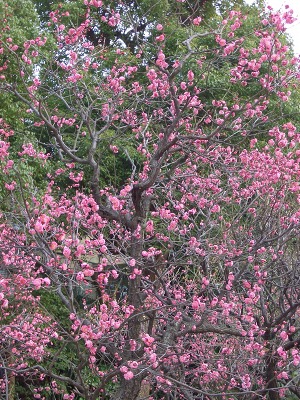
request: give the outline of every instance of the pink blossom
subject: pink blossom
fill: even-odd
[[[79,281],[79,282],[84,280],[84,273],[80,271],[81,272],[78,272],[76,276],[76,280]]]
[[[155,340],[155,339],[148,334],[144,334],[142,337],[142,341],[148,346],[151,346]]]
[[[127,380],[131,380],[134,376],[133,372],[131,371],[129,371],[124,374],[124,379]]]
[[[278,346],[277,352],[280,357],[284,360],[286,360],[287,356],[287,354],[285,350],[284,350],[282,346],[280,346],[279,348]]]
[[[14,181],[13,180],[10,184],[6,183],[5,184],[5,188],[8,190],[12,191],[14,190],[16,186],[16,182]]]
[[[192,70],[189,70],[187,76],[188,76],[188,80],[191,81],[195,80],[194,79],[194,74]]]
[[[90,269],[84,269],[83,274],[85,277],[90,277],[94,275],[94,270]]]
[[[27,281],[27,279],[21,275],[18,275],[17,280],[19,285],[20,284],[22,286],[26,285]]]
[[[156,65],[157,65],[164,69],[168,67],[168,63],[165,62],[165,54],[160,50],[156,61]]]
[[[129,262],[129,264],[132,268],[133,267],[136,265],[136,260],[135,259],[131,259]]]
[[[210,280],[205,277],[203,277],[202,280],[202,284],[206,286],[208,286],[210,281],[208,281]]]
[[[278,378],[281,379],[289,379],[289,374],[288,376],[287,372],[283,371],[282,372],[278,374]]]
[[[138,368],[139,364],[137,361],[130,361],[132,362],[128,362],[128,364],[131,368],[135,369]]]
[[[219,213],[220,211],[220,206],[216,204],[211,208],[211,212],[214,213]]]
[[[120,19],[120,15],[117,13],[113,15],[108,19],[108,25],[109,25],[113,27],[117,25],[119,23]]]
[[[196,25],[200,25],[200,24],[202,20],[202,19],[200,16],[193,19],[193,24]]]
[[[176,220],[172,220],[174,221],[171,221],[167,229],[169,230],[167,231],[174,231],[176,229],[177,225],[177,221]]]
[[[165,36],[166,35],[162,34],[156,37],[156,41],[161,42],[165,40]]]
[[[38,233],[42,233],[44,230],[44,226],[40,221],[36,221],[35,225],[34,226],[35,231]]]
[[[49,246],[51,250],[55,250],[58,246],[57,242],[53,241],[52,241]]]
[[[43,278],[43,282],[44,282],[46,286],[49,286],[51,283],[50,279],[47,277],[45,278]]]
[[[284,341],[288,339],[288,335],[286,331],[282,331],[280,334],[281,339]]]
[[[82,244],[79,244],[76,249],[75,255],[78,257],[82,256],[81,255],[86,253],[85,248],[86,247]]]
[[[90,3],[90,5],[92,5],[96,7],[101,7],[103,3],[102,0],[91,0]]]
[[[32,283],[35,287],[36,290],[40,289],[42,284],[42,279],[40,278],[35,278],[32,282]]]
[[[113,153],[117,154],[119,150],[118,151],[118,147],[114,145],[110,145],[110,148]]]
[[[117,197],[113,196],[109,196],[109,199],[112,205],[112,207],[114,210],[118,210],[122,209],[122,205],[120,201]]]
[[[70,258],[71,252],[70,248],[66,246],[64,246],[63,250],[63,254],[66,258]]]
[[[8,308],[9,303],[8,300],[9,299],[4,299],[2,303],[2,308]]]

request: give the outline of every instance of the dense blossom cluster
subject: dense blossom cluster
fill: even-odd
[[[300,158],[300,134],[294,124],[284,120],[272,124],[272,103],[288,101],[299,80],[298,60],[290,56],[288,47],[281,41],[286,24],[295,21],[289,9],[283,14],[267,12],[255,30],[252,48],[248,48],[242,30],[247,18],[237,11],[231,11],[215,30],[203,30],[200,16],[195,17],[183,44],[182,54],[173,59],[167,54],[167,36],[163,23],[154,26],[155,59],[146,66],[147,49],[139,48],[130,56],[122,46],[110,50],[94,47],[85,35],[91,24],[91,7],[102,9],[104,1],[85,0],[86,18],[78,27],[62,25],[69,13],[51,12],[49,25],[57,34],[57,45],[50,61],[42,54],[48,40],[40,37],[26,42],[22,48],[9,37],[1,45],[0,52],[9,54],[1,71],[1,89],[11,94],[26,107],[31,124],[37,128],[46,128],[61,160],[59,166],[47,176],[44,192],[31,192],[17,175],[11,141],[14,131],[4,120],[0,120],[0,159],[6,193],[11,199],[10,209],[1,214],[0,246],[1,256],[0,279],[0,366],[6,370],[6,380],[2,379],[2,389],[12,377],[21,375],[35,383],[34,398],[45,398],[50,390],[67,399],[109,398],[112,385],[114,399],[156,398],[167,393],[189,398],[211,399],[221,395],[229,399],[283,398],[287,393],[298,393],[300,356],[299,318],[300,306],[299,296]],[[131,166],[123,185],[100,185],[102,157],[107,154],[114,157],[125,156]],[[213,64],[226,64],[233,94],[211,98],[206,85],[213,74]],[[53,157],[25,139],[18,155],[25,164],[35,160],[45,166],[54,162]],[[122,23],[122,7],[107,7],[100,21],[111,29]],[[58,314],[44,307],[43,297],[45,293],[55,297],[67,315],[67,321],[60,321]],[[67,360],[69,375],[55,369],[55,362],[63,358],[65,346],[70,346],[77,364]],[[15,84],[5,75],[16,56],[19,63],[20,82]],[[214,47],[208,52],[201,40],[210,37]],[[50,88],[47,76],[55,77],[56,92]],[[61,189],[62,176],[67,184]],[[31,68],[39,65],[40,73]],[[135,148],[133,157],[129,144]]]

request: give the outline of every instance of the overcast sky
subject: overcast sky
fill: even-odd
[[[275,10],[284,9],[284,7],[287,3],[294,11],[294,16],[298,18],[298,20],[294,24],[290,25],[290,29],[289,27],[288,32],[292,37],[294,42],[294,48],[296,55],[300,55],[300,4],[300,0],[267,0],[267,4],[269,4]],[[250,4],[254,2],[255,1],[251,0],[245,0]]]

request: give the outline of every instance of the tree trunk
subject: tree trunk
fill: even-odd
[[[122,378],[120,383],[120,387],[116,394],[112,397],[112,400],[136,400],[141,399],[140,395],[142,386],[142,380],[140,379],[135,378],[127,381],[123,378]]]
[[[143,381],[141,384],[141,386],[140,391],[138,395],[137,400],[147,399],[150,395],[150,390],[151,388],[150,383]]]
[[[8,400],[14,400],[15,398],[15,376],[12,374],[11,374],[7,383],[8,387]]]
[[[270,400],[280,400],[280,397],[278,391],[278,384],[275,373],[276,365],[276,360],[275,360],[273,355],[271,353],[267,358],[267,359],[266,379],[267,383],[268,395]]]
[[[128,339],[139,340],[143,323],[143,319],[140,314],[141,300],[141,279],[138,275],[134,280],[129,280],[128,285],[128,303],[134,306],[135,310],[128,323]],[[114,395],[112,400],[135,400],[144,399],[149,396],[150,388],[149,383],[143,383],[145,376],[143,373],[138,376],[130,380],[125,380],[122,376],[120,379],[120,387]],[[130,254],[136,260],[140,260],[143,246],[142,240],[134,237],[132,238]],[[131,359],[131,360],[135,360],[135,356]]]

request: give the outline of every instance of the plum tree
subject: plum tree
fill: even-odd
[[[1,53],[8,55],[1,77],[1,90],[27,107],[27,117],[17,122],[46,131],[59,161],[27,140],[24,128],[24,143],[17,155],[25,166],[33,160],[45,168],[45,185],[35,187],[22,180],[10,154],[15,128],[1,118],[1,168],[9,205],[1,214],[1,347],[2,389],[8,393],[10,381],[17,375],[26,380],[35,398],[92,399],[132,400],[137,399],[277,399],[291,395],[300,398],[299,385],[299,244],[299,135],[295,121],[288,121],[277,104],[288,103],[291,93],[299,89],[299,61],[290,54],[284,35],[286,25],[295,21],[289,7],[282,14],[269,10],[263,12],[250,37],[242,35],[247,26],[247,15],[232,9],[226,17],[216,14],[210,25],[196,14],[181,32],[173,57],[170,51],[174,38],[163,16],[148,26],[144,39],[134,50],[118,40],[111,47],[94,43],[89,36],[92,12],[103,13],[102,23],[112,32],[130,21],[131,11],[127,4],[97,0],[84,0],[84,13],[77,18],[62,7],[49,15],[57,43],[52,51],[43,51],[47,39],[41,35],[24,43],[22,48],[12,38],[2,42]],[[108,153],[111,161],[124,165],[122,180],[107,176],[103,163]],[[13,81],[8,69],[17,63],[21,80]],[[45,293],[52,306],[45,307]],[[212,90],[220,82],[222,91]],[[65,27],[69,17],[73,26]],[[57,166],[46,169],[49,162]]]

